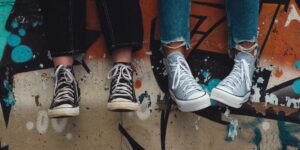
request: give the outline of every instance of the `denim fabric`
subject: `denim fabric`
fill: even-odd
[[[228,25],[228,47],[233,48],[241,42],[249,41],[250,42],[256,42],[258,27],[259,4],[259,0],[225,0],[226,10]],[[189,18],[190,12],[190,0],[159,0],[159,9],[160,29],[161,43],[166,44],[171,43],[177,41],[185,41],[188,48],[190,45]]]
[[[242,42],[256,42],[257,37],[258,33],[258,28],[259,6],[259,0],[225,0],[227,18],[228,30],[228,47],[231,48],[235,48],[236,45]]]
[[[190,8],[190,4],[189,0],[158,0],[159,13],[160,27],[160,35],[161,41],[163,44],[167,44],[172,42],[181,41],[186,43],[186,47],[189,48],[190,46],[190,39],[189,22]]]

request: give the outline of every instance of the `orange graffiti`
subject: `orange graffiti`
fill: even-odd
[[[134,84],[135,89],[136,88],[140,88],[142,85],[142,84],[141,80],[136,80]]]

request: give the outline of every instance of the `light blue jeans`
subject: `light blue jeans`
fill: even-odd
[[[239,43],[244,42],[256,42],[258,31],[259,2],[259,0],[225,0],[225,4],[227,17],[228,27],[228,48],[235,48]],[[159,0],[158,3],[159,8],[160,28],[160,36],[162,44],[168,44],[174,42],[184,42],[187,48],[191,47],[190,46],[190,35],[189,20],[191,4],[190,5],[190,0]]]

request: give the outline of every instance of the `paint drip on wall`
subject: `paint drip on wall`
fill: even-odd
[[[7,80],[4,80],[3,83],[4,87],[8,94],[7,93],[7,97],[6,95],[3,100],[5,104],[7,107],[12,106],[14,106],[16,102],[14,95],[12,91],[12,87],[11,86]]]
[[[152,107],[151,98],[147,91],[145,91],[145,92],[141,94],[138,98],[139,101],[141,105],[140,109],[136,111],[136,113],[139,119],[141,120],[145,120],[149,118],[152,112]]]

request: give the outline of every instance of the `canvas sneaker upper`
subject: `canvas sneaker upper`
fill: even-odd
[[[251,54],[247,52],[239,52],[235,57],[234,62],[235,62],[232,70],[228,76],[223,80],[222,80],[216,88],[220,89],[229,93],[230,94],[237,96],[243,96],[250,92],[252,84],[252,78],[255,68],[255,59],[252,54]]]
[[[172,92],[178,100],[187,101],[195,99],[200,97],[206,94],[206,93],[196,81],[193,76],[189,67],[189,66],[184,57],[180,52],[174,52],[169,55],[168,56],[164,61],[168,75],[169,87]]]

